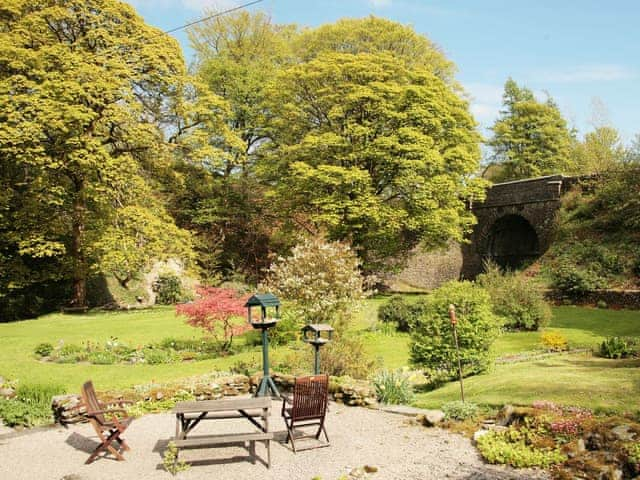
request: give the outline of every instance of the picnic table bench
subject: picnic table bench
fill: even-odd
[[[176,432],[174,443],[178,449],[202,448],[249,443],[249,451],[254,462],[256,458],[255,447],[255,441],[264,442],[267,450],[267,467],[270,468],[270,442],[273,438],[273,432],[268,431],[268,419],[271,407],[271,399],[267,397],[250,398],[179,402],[171,411],[176,414]],[[188,437],[190,433],[201,421],[206,420],[233,419],[234,418],[244,418],[249,420],[258,430],[253,432],[192,436]]]

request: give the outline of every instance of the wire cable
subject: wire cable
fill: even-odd
[[[254,1],[239,5],[235,7],[208,16],[171,29],[166,31],[161,32],[159,35],[172,33],[206,21],[235,11],[243,9],[262,2],[263,0],[254,0]]]

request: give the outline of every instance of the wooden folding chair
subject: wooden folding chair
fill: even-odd
[[[317,376],[296,377],[292,397],[283,396],[282,414],[288,431],[286,442],[290,439],[294,453],[296,452],[294,429],[298,427],[318,426],[317,433],[310,435],[297,436],[297,439],[314,437],[318,440],[322,431],[325,436],[327,443],[306,448],[315,448],[329,445],[329,439],[324,425],[328,402],[328,375],[315,375]]]
[[[96,432],[101,441],[101,443],[90,456],[85,463],[89,464],[94,461],[99,454],[104,451],[111,452],[119,461],[123,461],[125,457],[111,444],[116,440],[119,444],[121,450],[130,450],[130,448],[121,436],[133,420],[122,407],[131,402],[121,401],[114,402],[110,405],[117,405],[121,408],[111,408],[97,399],[92,381],[87,381],[82,388],[82,398],[87,410],[86,415]],[[107,415],[111,416],[109,421],[105,416]],[[115,413],[121,414],[120,419]]]

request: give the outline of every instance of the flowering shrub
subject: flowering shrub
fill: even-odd
[[[558,333],[554,332],[544,332],[541,336],[541,342],[544,347],[548,350],[558,352],[568,350],[568,342],[566,338],[562,335]]]
[[[203,329],[205,333],[216,339],[224,339],[223,350],[228,350],[231,346],[233,337],[248,331],[251,327],[244,319],[247,297],[241,297],[235,290],[222,288],[200,287],[197,291],[199,298],[192,303],[180,305],[176,307],[177,314],[186,316],[188,325]]]
[[[348,245],[336,242],[326,242],[320,239],[309,239],[293,248],[290,256],[285,258],[281,257],[271,265],[267,278],[262,288],[292,302],[292,307],[306,323],[328,323],[341,328],[349,318],[352,309],[364,298],[363,281],[360,272],[357,258]]]

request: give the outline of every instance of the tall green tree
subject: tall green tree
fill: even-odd
[[[494,150],[494,160],[500,167],[494,180],[499,181],[513,180],[566,172],[571,168],[571,134],[557,106],[550,97],[545,103],[537,101],[532,91],[525,87],[520,87],[514,80],[510,79],[506,82],[503,98],[503,109],[499,118],[492,127],[493,137],[487,142]]]
[[[0,7],[0,157],[2,185],[9,188],[2,198],[0,228],[3,262],[11,268],[10,280],[3,282],[3,292],[28,286],[30,282],[41,280],[28,273],[35,264],[48,263],[55,276],[72,280],[74,305],[81,306],[86,304],[86,279],[92,269],[112,271],[115,265],[113,252],[122,247],[124,239],[148,230],[143,224],[154,225],[153,229],[175,229],[172,220],[163,213],[163,200],[156,192],[156,177],[167,174],[174,156],[188,152],[198,158],[209,158],[221,151],[203,130],[218,130],[218,140],[228,134],[219,119],[226,105],[187,77],[178,43],[146,24],[129,5],[115,0],[6,0]],[[152,252],[189,250],[187,235],[180,234]],[[145,242],[133,243],[144,252]],[[172,242],[181,243],[180,248],[173,249]]]
[[[198,77],[213,92],[229,103],[230,111],[226,118],[227,126],[240,140],[238,144],[231,145],[224,157],[220,157],[217,163],[195,163],[188,158],[181,167],[189,186],[176,193],[176,214],[181,224],[197,232],[200,262],[211,275],[217,270],[225,272],[238,271],[253,279],[260,275],[260,271],[268,266],[272,230],[263,196],[263,188],[257,181],[253,172],[255,155],[261,144],[269,140],[265,116],[266,87],[282,66],[291,63],[291,37],[296,34],[296,27],[274,24],[266,13],[241,11],[213,18],[192,27],[188,33],[192,47],[196,53],[194,69]],[[210,259],[207,252],[218,251],[215,259]]]
[[[619,133],[615,128],[608,126],[601,126],[590,132],[584,135],[584,140],[580,142],[576,142],[572,152],[573,158],[573,173],[578,174],[601,174],[620,166],[627,159],[627,151],[622,143]]]
[[[388,259],[404,255],[417,244],[438,245],[452,238],[459,240],[474,222],[473,216],[464,203],[482,194],[482,183],[471,178],[480,163],[479,137],[466,102],[457,95],[452,88],[425,68],[407,66],[406,62],[387,53],[322,53],[312,60],[286,69],[277,77],[270,90],[270,105],[272,140],[265,147],[259,173],[268,185],[274,186],[271,193],[282,216],[292,231],[303,229],[313,233],[325,232],[330,240],[349,240],[363,259],[365,270],[374,271],[389,267]]]

